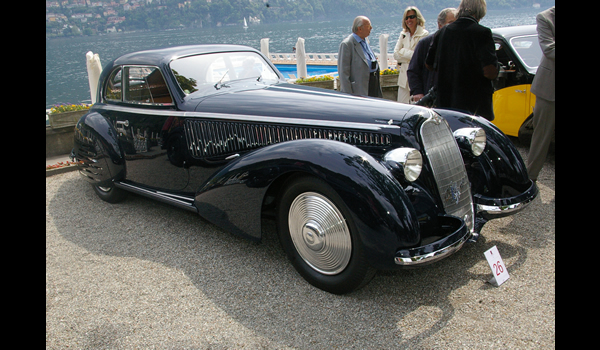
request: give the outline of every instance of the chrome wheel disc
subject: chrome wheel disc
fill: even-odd
[[[352,245],[350,232],[343,216],[336,206],[327,198],[317,193],[307,192],[297,196],[290,206],[288,217],[290,236],[297,251],[304,261],[315,270],[326,275],[334,275],[343,271],[349,263],[351,257]]]

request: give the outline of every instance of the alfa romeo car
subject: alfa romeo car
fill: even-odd
[[[509,139],[492,124],[479,117],[453,111],[434,109],[286,83],[280,72],[260,51],[245,46],[227,45],[198,45],[144,51],[123,55],[104,67],[99,83],[97,102],[76,124],[72,155],[81,173],[101,199],[111,203],[121,201],[129,191],[191,211],[227,231],[258,241],[262,238],[261,218],[275,219],[281,245],[299,274],[314,286],[335,294],[348,293],[367,284],[378,270],[419,266],[437,261],[459,250],[467,241],[476,241],[486,221],[521,211],[538,195],[538,188],[528,177],[523,160]]]

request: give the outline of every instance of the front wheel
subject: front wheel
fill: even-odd
[[[113,185],[108,187],[99,186],[92,184],[94,190],[100,199],[110,203],[116,203],[120,202],[126,197],[126,193],[123,189],[117,188]]]
[[[348,208],[336,192],[327,184],[318,178],[306,176],[290,180],[279,199],[277,221],[280,240],[285,251],[297,271],[311,284],[326,291],[336,294],[347,293],[366,285],[377,271],[369,266],[364,255],[364,250]]]

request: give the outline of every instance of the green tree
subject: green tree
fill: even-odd
[[[231,17],[233,12],[234,12],[234,8],[228,0],[221,0],[210,4],[210,9],[211,17],[215,23],[221,22],[224,23],[229,23]]]

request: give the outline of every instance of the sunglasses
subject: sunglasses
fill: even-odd
[[[414,19],[418,16],[414,15],[409,15],[407,16],[406,16],[405,20],[412,19]]]

